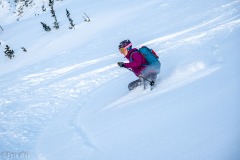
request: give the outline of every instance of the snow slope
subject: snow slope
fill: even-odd
[[[0,34],[0,70],[0,159],[9,159],[9,153],[13,153],[15,159],[52,160],[78,159],[121,160],[125,159],[152,160],[174,160],[178,159],[189,160],[238,160],[240,156],[240,102],[239,98],[240,90],[239,52],[240,30],[240,0],[199,0],[182,2],[175,0],[134,1],[120,0],[108,1],[78,0],[65,0],[58,2],[55,6],[57,16],[60,23],[60,29],[48,33],[43,30],[40,21],[51,25],[53,21],[49,10],[37,16],[32,15],[39,11],[39,6],[26,11],[20,21],[15,22],[11,13],[4,8],[0,13],[0,25],[6,30]],[[144,90],[140,87],[130,93],[127,89],[127,84],[137,78],[130,72],[115,65],[119,61],[126,61],[118,52],[118,43],[125,39],[130,39],[136,47],[146,45],[154,49],[159,55],[162,65],[156,88],[152,91]],[[15,52],[15,57],[11,60],[4,56],[5,45],[9,45]],[[66,8],[70,11],[71,17],[76,25],[74,30],[68,30],[69,23],[65,12]],[[83,22],[84,11],[92,18],[90,23]],[[15,157],[22,152],[27,153],[27,157]],[[21,49],[23,45],[29,52],[24,53]]]

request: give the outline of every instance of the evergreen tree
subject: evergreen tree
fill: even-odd
[[[84,12],[85,16],[83,16],[84,21],[86,22],[90,22],[90,20],[89,16],[85,13]]]
[[[42,21],[41,23],[45,31],[51,31],[51,28],[44,23]]]
[[[22,15],[24,12],[24,7],[22,2],[18,7],[17,10],[17,16],[18,16],[17,20],[19,20],[22,16]]]
[[[42,11],[45,12],[46,10],[45,5],[42,5]]]
[[[54,0],[49,0],[49,5],[50,7],[54,5]]]
[[[70,14],[68,10],[66,8],[66,14],[67,16],[71,26],[68,28],[73,29],[75,25],[74,23],[73,25],[73,21],[70,17]]]
[[[53,8],[54,2],[53,0],[49,0],[49,5],[51,9],[52,17],[54,17],[55,22],[53,24],[55,25],[53,26],[55,29],[59,29],[59,24],[57,20],[57,18],[55,12]]]
[[[59,29],[59,24],[57,20],[56,16],[54,17],[55,21],[53,24],[55,25],[53,26],[55,29]]]
[[[24,2],[26,7],[28,7],[29,1],[30,0],[25,0]]]
[[[9,56],[7,57],[11,59],[14,57],[14,51],[10,49],[11,48],[7,45],[6,44],[5,52],[5,56]]]
[[[1,30],[4,31],[4,30],[0,25]]]
[[[28,52],[27,51],[25,47],[21,47],[21,48],[24,52]]]

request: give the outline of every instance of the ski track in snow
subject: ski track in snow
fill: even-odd
[[[203,23],[188,29],[172,34],[155,39],[147,42],[141,45],[146,45],[155,47],[160,45],[164,48],[159,51],[163,53],[170,49],[185,45],[186,44],[200,44],[204,40],[208,40],[212,38],[216,35],[221,32],[227,31],[227,32],[231,31],[235,27],[239,26],[240,22],[240,17],[239,10],[238,10],[232,6],[239,5],[239,1],[234,1],[230,3],[222,6],[220,7],[222,8],[218,8],[212,11],[212,12],[216,12],[218,13],[224,10],[228,10],[227,12],[223,12],[219,15],[207,21],[204,21]],[[165,42],[165,45],[161,45],[164,44]]]
[[[190,64],[186,69],[178,71],[176,71],[169,77],[157,80],[156,85],[153,90],[150,91],[149,87],[145,90],[141,87],[139,87],[132,91],[128,94],[117,100],[105,107],[99,110],[99,111],[110,110],[123,107],[125,103],[126,104],[132,103],[139,100],[143,101],[149,98],[178,88],[182,86],[184,86],[198,79],[209,75],[213,73],[221,68],[220,66],[214,66],[207,68],[206,69],[204,63],[200,62],[195,62],[197,63]]]
[[[3,92],[0,101],[1,106],[9,107],[15,104],[26,104],[26,100],[29,106],[23,106],[24,110],[21,108],[18,112],[12,113],[10,117],[6,117],[8,110],[3,107],[0,113],[1,115],[2,129],[6,128],[7,132],[2,132],[0,136],[13,136],[7,139],[13,139],[13,142],[3,142],[6,138],[2,138],[2,144],[16,146],[10,143],[12,143],[17,141],[28,142],[30,139],[29,135],[33,134],[34,138],[34,133],[29,133],[32,128],[36,128],[36,133],[39,128],[37,127],[30,126],[24,130],[17,127],[17,124],[25,119],[26,122],[30,118],[36,121],[40,118],[42,123],[48,118],[47,113],[49,110],[54,113],[60,105],[64,104],[64,100],[65,98],[74,100],[80,97],[86,96],[90,93],[108,82],[125,74],[127,71],[120,69],[114,64],[74,76],[69,73],[75,73],[82,69],[97,63],[101,63],[110,59],[119,57],[115,55],[111,55],[102,58],[96,59],[54,70],[50,70],[43,72],[25,75],[26,76],[19,76],[20,79],[10,80],[9,85],[1,88]],[[152,92],[144,91],[142,94],[142,89],[139,88],[100,110],[101,111],[108,109],[116,109],[131,101],[137,97],[142,97],[147,95],[152,96],[160,94],[182,86],[192,82],[193,81],[213,73],[219,69],[219,66],[205,66],[204,62],[194,62],[182,71],[173,73],[170,77],[161,77],[161,81],[158,79],[158,85]],[[175,45],[166,48],[165,51],[173,48],[177,48],[183,45],[187,45],[194,42],[199,43],[210,35],[213,36],[222,31],[239,26],[240,20],[238,19],[228,20],[224,23],[216,26],[207,30],[198,31],[197,29],[208,24],[216,23],[216,20],[221,20],[223,16],[207,22],[199,27],[194,27],[188,30],[177,33],[148,42],[142,45],[149,45],[157,48],[159,44],[170,40],[174,40]],[[11,122],[16,126],[13,128],[9,129],[9,119],[14,119],[17,121]],[[9,97],[14,92],[20,97],[3,98],[5,97]],[[15,133],[16,127],[19,132],[18,136],[10,133]],[[192,34],[189,37],[189,32],[196,32],[198,33]],[[20,84],[14,84],[14,81],[20,81]],[[30,97],[36,100],[33,104]],[[33,115],[32,117],[25,117],[25,115]],[[60,80],[56,84],[56,79]],[[86,97],[84,101],[88,101]],[[43,108],[46,108],[45,113]],[[160,53],[160,60],[162,55]],[[53,108],[49,106],[56,106]]]
[[[221,68],[220,64],[221,58],[215,57],[217,61],[209,66],[203,62],[199,61],[200,62],[194,62],[190,64],[185,68],[180,70],[176,69],[174,73],[173,73],[168,77],[161,77],[161,72],[159,77],[157,81],[157,85],[152,92],[148,90],[150,89],[146,89],[145,92],[141,86],[132,91],[128,94],[97,111],[101,111],[114,109],[119,108],[125,104],[136,101],[145,97],[145,99],[151,96],[158,95],[185,85],[205,76],[207,76],[215,72]],[[157,48],[162,44],[166,43],[164,49],[159,50],[160,54],[160,58],[170,50],[176,48],[187,45],[196,44],[200,44],[204,41],[208,40],[212,38],[220,33],[228,32],[228,31],[240,26],[240,14],[233,17],[228,17],[232,14],[231,10],[229,13],[225,13],[204,23],[186,30],[152,40],[139,46],[145,46],[143,45],[152,46],[152,48]],[[228,7],[232,7],[234,5],[239,1],[235,1],[227,5],[222,6],[222,8]]]
[[[14,141],[20,142],[24,145],[26,141],[30,140],[29,135],[33,134],[33,138],[36,133],[28,133],[35,128],[37,131],[42,124],[38,124],[39,122],[43,123],[51,117],[51,112],[55,113],[70,104],[65,104],[64,99],[70,99],[74,100],[79,97],[83,99],[87,94],[111,80],[119,76],[120,74],[125,72],[117,67],[115,64],[104,67],[88,72],[80,74],[77,76],[67,75],[73,72],[77,72],[82,69],[97,63],[101,63],[117,56],[115,55],[110,56],[88,61],[82,63],[59,69],[23,76],[19,76],[18,79],[10,80],[9,78],[9,85],[1,87],[1,91],[0,103],[1,107],[0,113],[1,115],[0,120],[2,125],[1,129],[7,131],[1,133],[1,137],[7,136]],[[17,145],[13,145],[12,142],[5,142],[6,137],[1,139],[1,143],[10,148]],[[9,128],[9,119],[15,119],[11,122],[16,127]],[[21,125],[24,120],[26,128],[22,130],[22,126],[17,127],[17,124]],[[13,92],[18,97],[9,96]],[[33,119],[37,123],[33,126],[34,122],[29,119]],[[16,129],[19,133],[16,137],[15,132]],[[10,111],[13,106],[15,112]],[[23,106],[20,104],[28,104],[28,106]],[[55,80],[60,78],[59,82]],[[55,82],[51,82],[54,78]],[[35,102],[31,102],[33,98]],[[18,108],[14,107],[18,106]]]

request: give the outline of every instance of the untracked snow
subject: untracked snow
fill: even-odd
[[[19,18],[14,12],[17,7],[10,6],[14,1],[0,0],[0,24],[4,31],[0,30],[0,159],[65,160],[178,160],[240,160],[240,72],[239,68],[240,52],[240,0],[187,0],[183,1],[171,0],[127,0],[100,1],[88,0],[68,0],[56,1],[54,7],[60,26],[59,31],[52,28],[54,20],[47,5],[46,12],[41,12],[41,6],[49,1],[35,0],[31,8],[24,8],[24,14]],[[127,61],[118,51],[118,43],[125,39],[130,39],[135,47],[146,45],[156,51],[162,64],[161,70],[156,83],[156,87],[152,90],[139,87],[129,92],[127,87],[129,83],[137,78],[133,73],[126,69],[117,66],[117,62]],[[4,51],[7,44],[15,51],[15,57],[10,60],[5,56]],[[70,25],[66,16],[66,8],[70,11],[71,17],[76,25],[74,30],[69,29]],[[39,22],[44,22],[51,26],[52,31],[46,33]],[[82,17],[86,13],[90,18],[91,22],[84,22]],[[21,47],[25,47],[28,52],[23,52]]]

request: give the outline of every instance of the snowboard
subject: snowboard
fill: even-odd
[[[138,80],[133,81],[128,84],[128,88],[130,92],[132,90],[139,86],[141,86],[142,83],[140,79],[136,79]]]
[[[135,89],[137,87],[142,85],[142,83],[144,83],[143,86],[144,90],[148,88],[148,84],[150,87],[150,89],[151,91],[154,87],[154,81],[151,81],[150,83],[146,81],[144,82],[143,82],[139,79],[137,79],[137,80],[130,82],[128,86],[129,91],[131,91]]]

